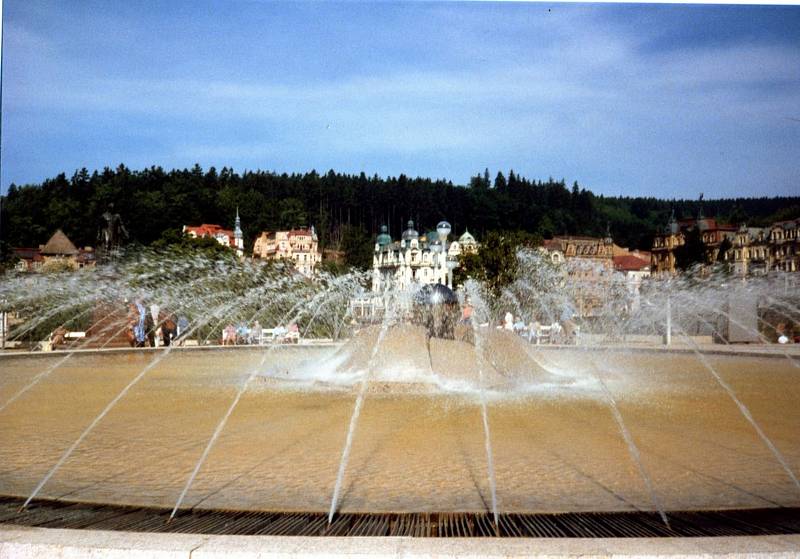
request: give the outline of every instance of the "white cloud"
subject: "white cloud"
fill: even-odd
[[[710,152],[741,150],[756,138],[768,137],[778,118],[796,115],[800,102],[800,46],[744,44],[651,51],[642,48],[647,36],[641,31],[612,29],[593,18],[597,8],[562,10],[521,19],[502,17],[503,30],[487,37],[487,21],[471,12],[443,31],[453,45],[448,55],[454,60],[473,59],[471,65],[387,65],[384,69],[346,73],[335,79],[306,78],[261,72],[257,78],[233,80],[182,75],[166,76],[136,72],[99,67],[58,52],[46,39],[15,24],[6,26],[11,58],[5,81],[4,107],[11,111],[93,117],[93,122],[134,127],[143,120],[168,129],[185,129],[184,133],[165,135],[168,150],[178,157],[253,160],[283,152],[307,152],[310,160],[322,153],[348,154],[361,161],[365,154],[425,155],[433,152],[474,160],[477,168],[487,160],[506,161],[518,170],[536,160],[560,161],[564,168],[544,170],[557,176],[579,171],[592,176],[597,168],[646,177],[664,174],[666,168],[724,164]],[[460,11],[452,6],[433,7],[433,15]],[[201,138],[191,138],[194,127],[207,131]],[[748,153],[763,153],[763,146],[753,145]],[[221,130],[216,137],[206,137],[215,125]],[[523,41],[527,36],[542,37],[536,41]],[[731,173],[730,168],[709,171]]]

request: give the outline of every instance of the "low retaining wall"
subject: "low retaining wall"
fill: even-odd
[[[633,334],[626,335],[621,340],[612,343],[623,345],[637,345],[641,344],[656,345],[664,345],[663,336],[657,335],[642,335]],[[584,345],[610,345],[608,336],[601,334],[588,334],[581,333],[579,337],[579,344]],[[671,346],[678,347],[692,347],[692,344],[683,336],[676,333],[672,335]],[[702,335],[700,336],[690,336],[691,341],[699,345],[706,345],[715,343],[711,335]]]
[[[308,342],[297,344],[242,345],[225,346],[221,345],[191,345],[151,348],[153,347],[137,348],[124,347],[120,348],[102,348],[63,350],[45,352],[41,351],[0,351],[0,359],[19,357],[59,358],[71,354],[85,355],[115,353],[120,354],[172,352],[205,351],[242,351],[261,352],[274,350],[279,351],[289,351],[334,349],[342,346],[345,342]]]

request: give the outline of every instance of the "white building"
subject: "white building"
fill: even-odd
[[[441,284],[453,288],[453,271],[458,265],[458,256],[464,252],[477,252],[477,242],[467,231],[458,241],[448,242],[448,237],[451,231],[451,225],[445,221],[438,223],[436,231],[422,237],[414,228],[414,222],[410,220],[399,241],[392,241],[385,224],[376,240],[373,262],[372,292],[381,293],[389,288],[408,289],[413,284]]]
[[[637,312],[640,307],[640,289],[643,281],[651,276],[650,265],[651,267],[651,258],[650,253],[645,252],[641,253],[636,250],[631,252],[625,249],[625,253],[613,256],[614,267],[615,271],[624,275],[627,289],[631,297],[630,312]]]

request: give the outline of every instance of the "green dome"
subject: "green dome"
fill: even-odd
[[[392,241],[391,237],[388,233],[388,227],[385,225],[381,225],[381,233],[377,237],[377,242],[379,246],[383,247],[389,245]]]

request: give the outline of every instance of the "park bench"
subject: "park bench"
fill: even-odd
[[[537,330],[536,344],[540,345],[543,343],[550,343],[551,339],[551,332],[552,326],[539,326]]]

